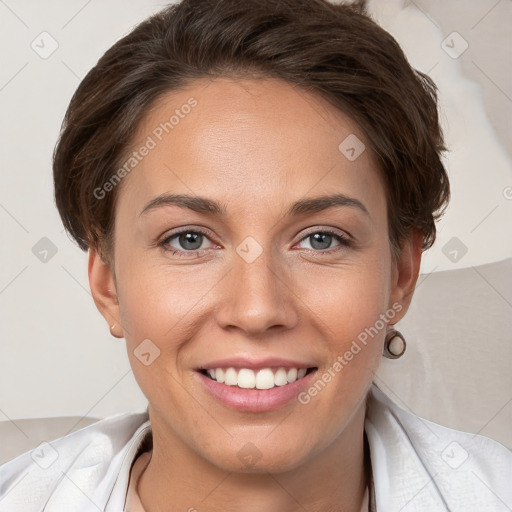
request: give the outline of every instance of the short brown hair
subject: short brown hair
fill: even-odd
[[[435,222],[445,209],[450,196],[449,181],[440,157],[445,148],[438,118],[436,86],[428,76],[412,68],[394,38],[370,19],[362,5],[333,4],[325,0],[184,0],[166,8],[141,23],[109,49],[82,81],[71,100],[54,154],[53,166],[56,204],[66,229],[84,251],[91,245],[107,257],[113,249],[114,209],[118,186],[100,201],[95,193],[116,171],[138,125],[153,103],[165,93],[179,90],[199,78],[260,76],[281,79],[317,94],[351,117],[364,130],[385,177],[390,241],[393,255],[398,255],[402,240],[415,230],[423,235],[423,249],[430,248],[436,237]]]

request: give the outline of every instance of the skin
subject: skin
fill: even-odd
[[[407,311],[417,279],[421,257],[421,235],[415,234],[404,242],[399,260],[392,261],[389,242],[384,182],[363,132],[350,118],[323,100],[280,80],[199,79],[183,90],[166,94],[154,105],[138,128],[134,148],[192,96],[199,103],[122,181],[116,206],[114,269],[101,259],[95,248],[90,249],[89,280],[95,303],[117,336],[125,338],[134,376],[148,400],[154,447],[151,461],[139,481],[138,492],[147,511],[185,511],[194,506],[198,511],[359,511],[367,479],[363,461],[363,432],[366,396],[382,356],[385,328],[380,331],[307,406],[295,400],[276,410],[262,413],[241,412],[227,407],[211,396],[201,384],[194,369],[211,360],[236,356],[279,357],[314,361],[321,376],[364,330],[395,304],[402,306],[392,323],[399,321]],[[165,192],[205,196],[226,206],[225,218],[168,205],[139,216],[146,203]],[[299,199],[340,192],[364,203],[369,215],[354,207],[342,206],[304,215],[284,216],[287,207]],[[183,251],[185,258],[172,254],[157,244],[182,227],[191,231],[200,226],[208,232],[195,254],[175,236],[166,247]],[[337,147],[351,133],[365,143],[366,149],[355,161],[349,161]],[[133,353],[144,339],[149,339],[160,349],[160,356],[145,367]],[[261,255],[249,264],[235,250],[247,236],[253,237],[263,249]],[[262,456],[254,467],[244,466],[236,453],[250,441]],[[349,237],[351,246],[344,246],[333,236],[321,249],[309,235],[327,230]]]

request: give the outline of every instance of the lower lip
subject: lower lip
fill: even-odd
[[[253,389],[244,389],[237,386],[229,386],[212,379],[197,371],[196,373],[207,390],[217,399],[227,406],[245,412],[263,412],[277,409],[285,405],[294,399],[305,389],[310,386],[311,379],[316,374],[317,370],[313,370],[302,378],[291,383],[281,386],[276,386],[270,389],[265,390]]]

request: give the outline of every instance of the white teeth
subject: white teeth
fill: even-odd
[[[225,378],[224,382],[226,385],[235,386],[238,384],[238,377],[237,373],[234,368],[228,368],[225,373],[224,379]]]
[[[296,368],[290,368],[287,373],[287,379],[288,383],[294,382],[297,378],[298,372]]]
[[[238,387],[242,388],[251,389],[255,387],[255,383],[256,379],[253,371],[249,369],[241,369],[238,373]]]
[[[287,384],[288,383],[287,378],[287,373],[285,369],[283,368],[279,368],[276,373],[274,377],[275,385],[278,386],[282,386]]]
[[[244,389],[270,389],[276,386],[283,386],[302,378],[306,375],[307,368],[291,368],[287,369],[280,367],[275,372],[270,368],[266,368],[255,371],[251,369],[243,368],[237,370],[232,367],[226,369],[220,368],[212,369],[208,369],[207,373],[212,379],[230,386],[237,386]]]
[[[263,369],[259,370],[256,376],[256,380],[255,387],[258,389],[270,389],[275,386],[275,382],[274,375],[271,369]]]

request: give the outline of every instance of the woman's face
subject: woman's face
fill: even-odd
[[[95,251],[91,251],[90,282],[97,304],[111,325],[116,318],[123,330],[134,375],[148,400],[155,443],[186,452],[230,471],[287,470],[312,460],[329,446],[335,450],[344,432],[360,430],[364,413],[364,399],[381,357],[386,322],[395,323],[406,311],[417,274],[421,251],[408,242],[397,265],[391,263],[384,183],[363,133],[354,122],[324,101],[279,80],[228,80],[196,81],[185,90],[163,96],[138,128],[132,149],[137,152],[126,164],[115,211],[115,279]],[[337,196],[337,201],[312,202],[322,196]]]

